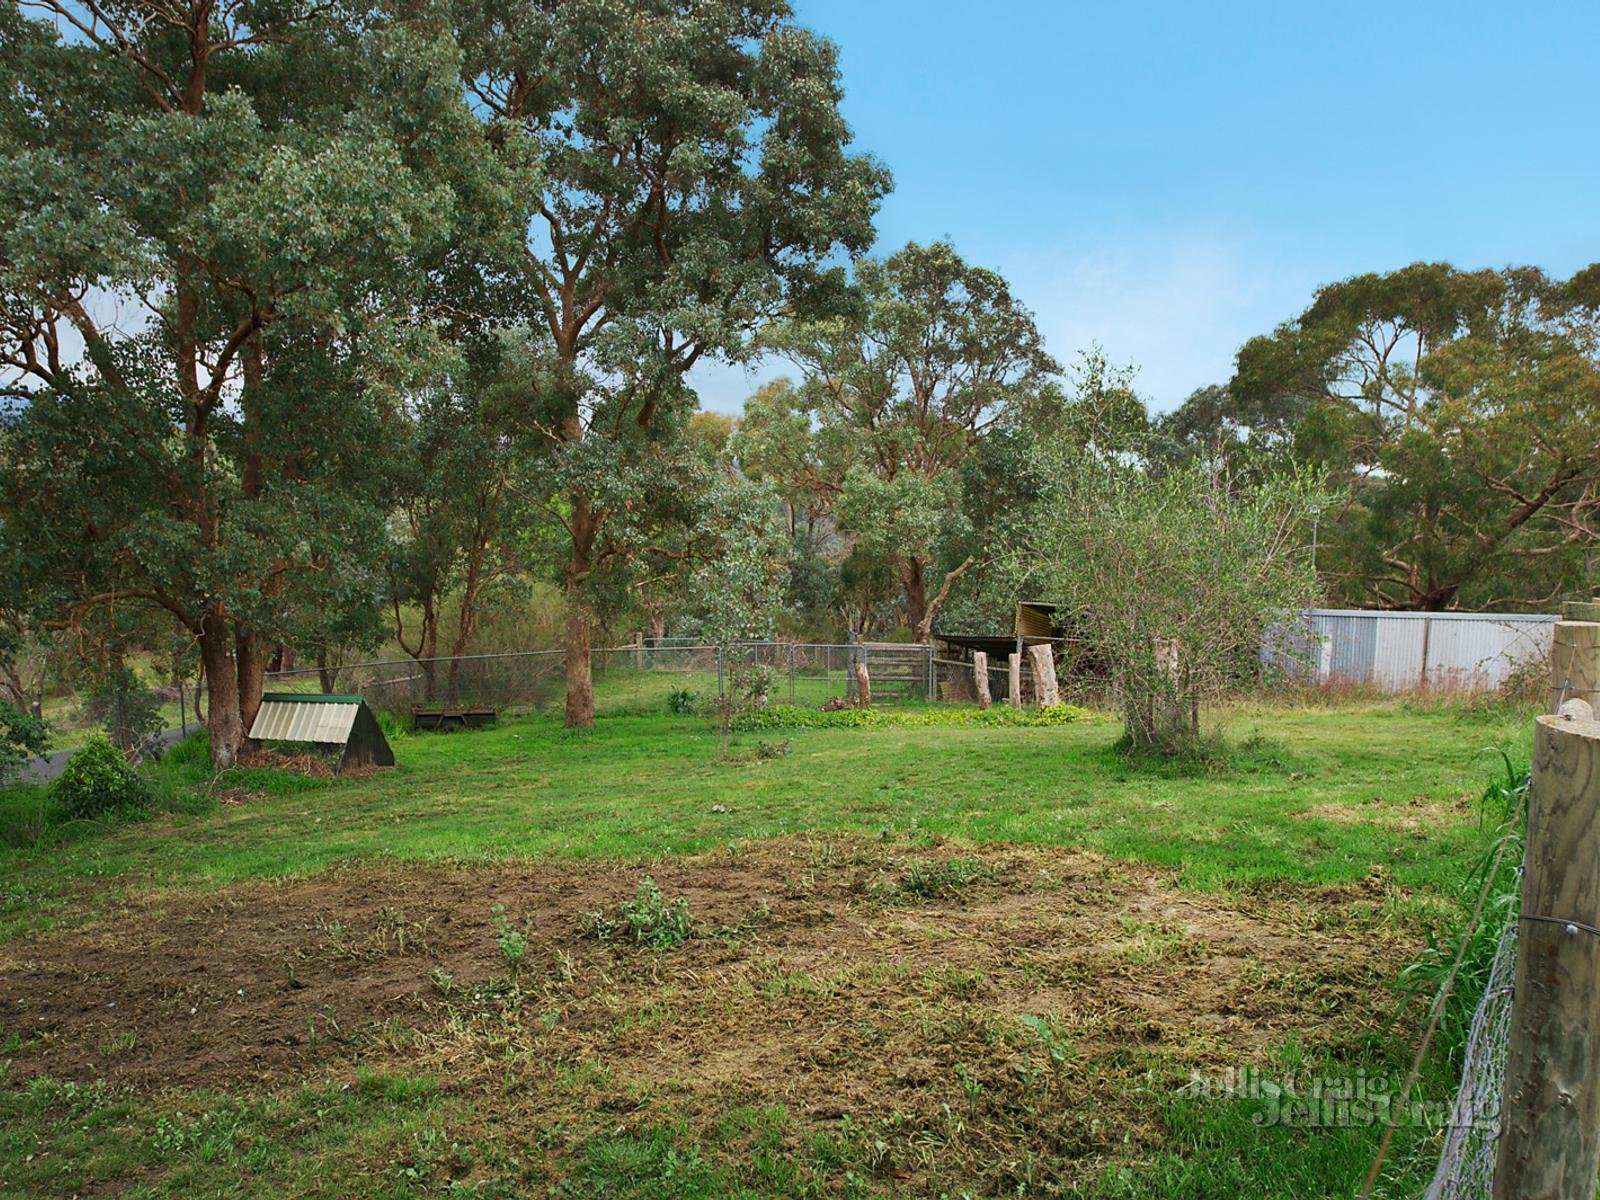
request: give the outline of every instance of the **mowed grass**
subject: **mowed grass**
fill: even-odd
[[[358,862],[608,859],[641,864],[709,851],[805,832],[861,835],[903,855],[948,839],[978,860],[991,844],[1061,845],[1173,868],[1177,885],[1274,903],[1278,884],[1306,922],[1364,921],[1411,938],[1457,919],[1462,888],[1496,828],[1476,800],[1503,766],[1495,748],[1523,762],[1532,722],[1526,714],[1385,702],[1309,708],[1236,707],[1219,714],[1235,747],[1214,771],[1131,764],[1117,754],[1115,720],[1036,729],[947,727],[780,731],[736,738],[733,761],[718,760],[716,734],[704,718],[673,714],[634,686],[626,711],[581,734],[564,731],[556,714],[532,714],[484,731],[397,737],[397,770],[330,782],[252,768],[207,781],[199,744],[185,745],[158,772],[164,793],[199,787],[189,809],[115,827],[73,827],[0,852],[0,938],[94,921],[126,898],[160,891],[179,904],[239,881],[306,877]],[[893,1164],[914,1153],[953,1155],[980,1130],[1003,1129],[1053,1110],[1045,1082],[1017,1083],[1017,1061],[1048,1065],[1021,1026],[981,1051],[967,1031],[992,1020],[981,971],[940,978],[918,1010],[929,1056],[962,1029],[961,1061],[921,1086],[949,1094],[943,1125],[902,1129],[899,1108],[828,1118],[730,1099],[712,1123],[681,1109],[672,1083],[647,1095],[608,1065],[639,1028],[673,1029],[672,1006],[619,1014],[586,1055],[550,1062],[542,1038],[562,1016],[560,983],[548,983],[548,998],[450,1005],[447,1027],[488,1064],[470,1078],[413,1057],[415,1031],[397,1027],[349,1058],[310,1067],[299,1081],[264,1088],[133,1090],[111,1084],[0,1080],[0,1197],[113,1191],[134,1196],[272,1195],[721,1197],[901,1194]],[[1379,1128],[1273,1128],[1258,1101],[1184,1098],[1171,1086],[1184,1061],[1175,1046],[1131,1044],[1066,1067],[1066,1079],[1147,1105],[1158,1141],[1059,1190],[1054,1164],[1024,1142],[973,1146],[965,1163],[1003,1166],[1007,1193],[1101,1197],[1351,1195],[1378,1145]],[[1258,1065],[1271,1074],[1402,1076],[1419,1022],[1413,1007],[1402,1020],[1302,1054],[1292,1037]],[[1404,1124],[1378,1195],[1416,1195],[1438,1150],[1433,1132]],[[803,1042],[827,1026],[828,1003],[800,985],[769,989],[773,1023]],[[1416,1096],[1441,1112],[1454,1081],[1450,1061],[1435,1057]],[[908,873],[910,903],[960,896],[963,884]],[[1261,981],[1313,1001],[1342,982],[1310,975]],[[1377,878],[1370,903],[1333,899],[1319,916],[1315,892]],[[25,1051],[27,1031],[0,1029],[0,1062]],[[36,791],[0,801],[0,821],[41,804]],[[707,1001],[679,980],[679,1019]],[[671,949],[632,968],[671,976]],[[602,974],[597,1003],[614,1003],[619,984]],[[786,754],[757,757],[761,740],[788,743]],[[1173,951],[1153,940],[1134,965]],[[1374,1011],[1401,1008],[1398,994],[1371,1001]],[[764,954],[760,937],[731,956]]]
[[[1242,706],[1222,714],[1228,733],[1245,744],[1231,769],[1199,773],[1128,763],[1115,750],[1119,729],[1111,719],[1038,730],[946,727],[792,731],[782,757],[756,758],[754,734],[738,740],[739,760],[718,761],[715,734],[704,719],[661,712],[603,717],[592,732],[567,732],[556,715],[532,715],[480,731],[397,737],[398,768],[357,779],[319,781],[268,770],[235,770],[207,787],[225,802],[203,815],[165,815],[93,836],[0,851],[0,937],[48,923],[70,909],[141,888],[213,886],[246,879],[306,876],[355,859],[482,860],[568,856],[646,859],[812,829],[891,834],[917,831],[971,841],[1064,844],[1182,868],[1182,882],[1202,889],[1269,880],[1337,885],[1357,881],[1378,867],[1408,888],[1452,893],[1485,838],[1471,801],[1499,768],[1496,747],[1524,759],[1531,723],[1519,714],[1416,710],[1394,703],[1287,711]],[[200,747],[186,746],[168,773],[181,779],[199,771]]]

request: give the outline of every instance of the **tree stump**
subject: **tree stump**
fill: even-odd
[[[856,690],[856,705],[861,708],[870,708],[871,702],[870,683],[867,666],[863,658],[856,661],[855,668]]]
[[[988,659],[986,653],[975,651],[973,655],[973,673],[977,704],[982,710],[991,706],[992,701],[988,671]]]
[[[1028,651],[1035,683],[1035,695],[1038,705],[1045,707],[1054,706],[1060,702],[1058,684],[1054,666],[1053,649],[1047,642],[1031,646]]]
[[[1020,655],[1012,652],[1008,657],[1008,701],[1011,707],[1020,710],[1022,706],[1022,694],[1020,664]]]

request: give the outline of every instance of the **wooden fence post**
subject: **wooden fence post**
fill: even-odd
[[[1594,690],[1600,678],[1600,623],[1565,621],[1556,625],[1552,654],[1551,715],[1537,717],[1524,859],[1520,935],[1501,1109],[1501,1132],[1493,1192],[1495,1200],[1541,1197],[1547,1200],[1594,1200],[1600,1160],[1600,1032],[1593,1019],[1600,1006],[1600,848],[1594,825],[1600,810],[1600,722],[1595,721]]]
[[[1537,717],[1524,870],[1519,947],[1502,1096],[1500,1140],[1493,1189],[1494,1200],[1594,1200],[1600,1161],[1600,1032],[1594,1016],[1600,1009],[1600,852],[1595,823],[1600,810],[1600,725],[1586,701],[1568,700],[1559,714]]]
[[[988,660],[986,652],[976,651],[972,655],[974,680],[977,702],[981,710],[991,706],[992,701],[988,671]]]
[[[1028,651],[1031,662],[1033,677],[1035,681],[1035,695],[1037,703],[1041,706],[1052,706],[1060,702],[1052,648],[1048,643],[1041,643],[1030,647]]]
[[[1008,698],[1010,706],[1018,710],[1022,709],[1022,695],[1020,670],[1021,656],[1017,653],[1011,653],[1008,657]]]
[[[1556,624],[1553,637],[1551,660],[1551,711],[1555,711],[1565,699],[1581,699],[1600,710],[1600,620],[1566,620]],[[1594,605],[1568,605],[1569,614],[1599,607]]]

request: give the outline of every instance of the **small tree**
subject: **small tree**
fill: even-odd
[[[722,480],[707,499],[703,531],[714,540],[714,552],[703,554],[692,577],[690,591],[701,603],[705,635],[721,647],[727,670],[715,708],[719,734],[719,755],[727,752],[734,717],[741,712],[765,707],[771,680],[771,667],[727,653],[733,642],[771,639],[781,606],[786,567],[784,542],[772,518],[778,507],[775,495],[769,487],[730,477]]]
[[[1196,460],[1156,477],[1130,463],[1085,457],[1067,466],[1061,500],[1041,516],[1034,550],[1046,592],[1061,605],[1074,633],[1111,667],[1122,710],[1127,743],[1137,750],[1180,751],[1198,739],[1201,704],[1252,675],[1264,637],[1283,615],[1312,603],[1317,587],[1308,549],[1312,506],[1325,502],[1319,477],[1309,473],[1273,475],[1242,488],[1212,466]]]

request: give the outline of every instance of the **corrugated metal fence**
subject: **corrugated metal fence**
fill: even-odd
[[[1283,628],[1262,650],[1262,662],[1316,683],[1356,683],[1398,692],[1426,688],[1472,690],[1498,687],[1519,664],[1549,655],[1556,615],[1545,614],[1418,613],[1328,609],[1312,609],[1297,624]]]

